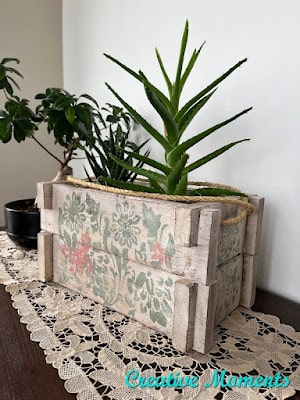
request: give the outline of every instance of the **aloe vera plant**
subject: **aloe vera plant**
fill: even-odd
[[[215,188],[200,188],[193,190],[188,190],[188,174],[227,151],[234,146],[250,139],[244,139],[233,142],[219,148],[193,162],[189,163],[189,157],[188,150],[216,131],[250,111],[251,107],[243,110],[230,118],[218,123],[210,128],[197,133],[188,139],[183,140],[183,135],[193,119],[213,95],[218,85],[243,64],[248,60],[246,58],[240,61],[206,87],[200,91],[181,107],[180,100],[183,89],[203,47],[194,50],[184,68],[184,62],[188,38],[189,28],[188,21],[186,21],[181,43],[175,79],[173,83],[166,71],[162,58],[156,48],[156,56],[169,93],[165,94],[152,83],[140,69],[138,73],[110,55],[103,54],[136,79],[143,85],[147,98],[161,118],[163,123],[163,132],[159,131],[154,127],[135,109],[125,101],[123,97],[106,82],[108,88],[120,102],[151,136],[155,140],[162,146],[165,154],[165,165],[146,155],[132,153],[133,157],[147,165],[150,169],[133,166],[112,155],[113,159],[123,167],[147,178],[150,186],[146,187],[131,183],[124,183],[114,180],[107,180],[110,184],[128,189],[162,193],[174,195],[228,195],[237,193]]]

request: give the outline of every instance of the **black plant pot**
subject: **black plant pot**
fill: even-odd
[[[34,208],[35,199],[24,199],[26,200],[21,200],[10,202],[4,205],[4,211],[6,230],[7,234],[12,241],[18,245],[28,249],[33,248],[37,248],[37,235],[40,230],[40,213],[38,209]]]

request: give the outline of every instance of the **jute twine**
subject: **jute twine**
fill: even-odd
[[[151,198],[152,199],[173,201],[187,203],[201,202],[220,203],[236,205],[240,207],[238,214],[234,217],[220,221],[222,225],[230,225],[238,223],[248,215],[254,212],[255,208],[252,204],[248,203],[248,198],[240,199],[224,196],[226,197],[202,196],[191,196],[171,195],[155,193],[139,192],[102,185],[98,183],[76,178],[72,176],[67,176],[67,181],[77,186],[100,190],[111,193],[135,197]],[[189,182],[189,185],[196,186],[208,186],[225,189],[237,192],[241,190],[229,186],[207,182],[193,182]]]

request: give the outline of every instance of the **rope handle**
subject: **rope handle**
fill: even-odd
[[[231,225],[239,222],[255,211],[255,206],[249,203],[247,197],[244,200],[235,198],[227,197],[197,196],[190,196],[172,195],[143,192],[136,192],[131,190],[123,189],[107,186],[81,179],[76,178],[72,176],[67,176],[67,182],[71,183],[77,186],[100,190],[111,193],[136,197],[150,198],[152,199],[174,201],[188,203],[200,202],[221,203],[236,205],[241,208],[237,216],[220,221],[222,225]],[[190,185],[201,186],[212,186],[237,192],[240,190],[229,186],[207,182],[193,182],[195,181],[189,183]]]

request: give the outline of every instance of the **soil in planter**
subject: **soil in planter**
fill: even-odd
[[[6,231],[10,239],[16,244],[25,248],[37,248],[37,235],[40,230],[40,214],[39,210],[36,206],[35,199],[27,199],[25,200],[20,200],[8,203],[4,207],[5,223],[6,227]]]
[[[17,204],[15,208],[16,210],[26,212],[37,212],[39,211],[38,207],[34,204],[31,204],[31,201],[30,203],[22,204]]]

